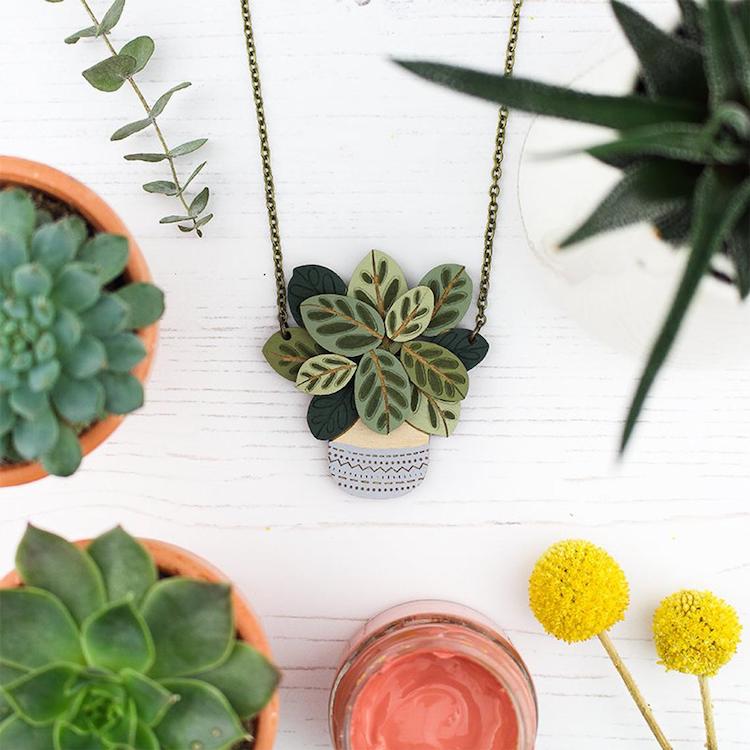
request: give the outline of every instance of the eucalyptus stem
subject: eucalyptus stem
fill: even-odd
[[[179,178],[174,159],[161,129],[156,118],[152,116],[152,109],[140,88],[132,76],[128,76],[127,80],[139,100],[151,122],[169,165],[173,180],[177,189],[177,197],[185,210],[187,216],[190,212],[190,208],[185,199],[181,182]],[[94,25],[99,26],[100,22],[87,0],[80,0],[91,20]],[[100,35],[113,56],[118,54],[111,41],[107,32]],[[191,217],[193,228],[197,230],[197,217]]]

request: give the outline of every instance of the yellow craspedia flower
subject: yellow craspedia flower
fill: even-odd
[[[586,640],[607,630],[623,618],[629,603],[629,588],[625,575],[615,560],[604,550],[585,540],[566,540],[554,544],[539,558],[530,577],[529,588],[530,606],[535,616],[547,632],[560,639],[571,643]]]
[[[665,598],[658,607],[653,618],[654,641],[661,663],[669,669],[700,676],[712,676],[733,657],[739,643],[742,627],[736,612],[731,605],[707,591],[682,590]]]

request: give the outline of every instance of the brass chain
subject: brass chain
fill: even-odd
[[[279,327],[282,334],[287,338],[289,329],[288,322],[286,282],[283,266],[283,257],[277,210],[268,131],[265,115],[260,75],[249,4],[249,0],[241,0],[241,4],[253,94],[258,124],[265,196],[273,254]],[[486,228],[484,235],[484,249],[474,329],[470,335],[472,341],[487,322],[486,311],[488,304],[494,241],[497,226],[499,187],[502,176],[502,166],[509,113],[506,107],[500,108],[494,153]],[[512,75],[515,62],[523,0],[513,0],[513,8],[506,52],[504,71],[506,76]]]

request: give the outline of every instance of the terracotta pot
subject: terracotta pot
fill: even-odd
[[[125,272],[132,281],[151,283],[152,279],[144,258],[128,229],[112,209],[95,193],[73,178],[49,166],[20,158],[0,156],[0,183],[7,183],[41,191],[67,204],[93,226],[96,230],[124,236],[129,240],[129,257]],[[0,467],[0,487],[20,485],[46,477],[47,473],[38,461],[16,465]],[[95,424],[80,436],[82,452],[85,457],[108,438],[124,419],[126,415],[111,415]],[[143,383],[150,370],[157,341],[158,325],[154,324],[138,332],[146,348],[146,356],[131,373]]]
[[[151,554],[159,570],[168,576],[179,575],[210,582],[231,582],[220,571],[196,555],[180,547],[160,541],[148,539],[139,539]],[[242,595],[232,586],[232,598],[236,629],[240,638],[257,649],[267,657],[272,658],[269,644],[259,621]],[[279,712],[279,696],[277,692],[270,702],[257,718],[256,738],[253,750],[271,750],[274,744],[278,726]],[[17,571],[13,571],[0,580],[0,589],[17,587],[22,583]],[[91,540],[82,540],[75,543],[79,548],[86,548]]]

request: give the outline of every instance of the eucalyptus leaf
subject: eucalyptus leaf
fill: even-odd
[[[208,138],[200,138],[182,144],[170,150],[170,156],[174,158],[183,156],[195,152],[208,142]]]
[[[351,380],[343,389],[329,395],[314,396],[309,405],[307,415],[307,422],[311,433],[316,439],[329,441],[337,438],[349,429],[358,419],[354,395],[354,384]]]
[[[157,180],[144,184],[143,189],[147,192],[152,193],[163,194],[169,196],[176,196],[178,193],[178,189],[175,183],[171,181]]]
[[[327,395],[343,389],[354,375],[357,364],[349,358],[335,354],[321,354],[309,359],[301,366],[296,379],[296,385],[299,390],[310,395]]]
[[[134,58],[136,61],[136,67],[132,74],[136,74],[144,69],[151,58],[155,50],[155,44],[152,38],[148,36],[139,36],[124,45],[120,51],[120,54],[124,54]]]
[[[96,26],[88,26],[72,34],[64,39],[65,43],[70,45],[75,44],[81,39],[94,37],[97,35],[98,27]],[[47,0],[51,2],[55,0]]]
[[[183,82],[170,89],[158,98],[155,103],[151,108],[150,114],[152,118],[156,118],[161,115],[171,98],[173,94],[192,85],[190,82]]]
[[[159,222],[161,224],[170,224],[177,223],[185,221],[190,221],[193,217],[186,215],[167,215],[169,216],[162,217]],[[188,231],[192,231],[194,228],[192,225]]]
[[[382,318],[396,299],[407,291],[408,287],[403,272],[394,259],[385,253],[373,249],[357,266],[348,287],[348,295],[360,301],[368,303],[376,309]]]
[[[203,169],[206,165],[208,163],[204,161],[196,167],[186,181],[182,184],[182,188],[181,193],[184,193],[196,177]]]
[[[115,0],[105,13],[99,26],[97,36],[106,34],[115,28],[121,17],[124,9],[125,0]]]
[[[456,264],[444,264],[434,268],[426,274],[420,282],[420,286],[428,287],[433,293],[434,303],[431,320],[423,332],[428,336],[433,336],[456,327],[466,313],[471,303],[473,288],[472,282],[464,267]]]
[[[114,132],[109,140],[116,141],[122,140],[145,129],[154,123],[150,118],[147,118],[129,123],[123,126]]]
[[[317,345],[308,332],[301,328],[289,328],[288,337],[284,337],[280,331],[273,334],[264,345],[262,352],[270,366],[279,374],[288,380],[295,382],[301,366],[309,359],[323,353],[323,349]]]
[[[127,79],[134,73],[137,65],[136,59],[128,55],[119,54],[106,59],[89,68],[83,72],[84,78],[95,88],[104,92],[113,92],[119,90]]]
[[[207,186],[197,194],[189,206],[189,213],[191,217],[197,217],[203,212],[208,204],[210,193],[209,189]]]
[[[408,377],[401,363],[393,354],[382,349],[367,351],[360,362],[355,375],[355,400],[357,411],[364,424],[372,430],[381,434],[388,434],[392,432],[405,421],[409,410],[410,387]]]
[[[168,159],[169,155],[162,153],[132,153],[124,156],[124,159],[130,161],[142,161],[152,163],[160,162]]]
[[[451,402],[459,401],[466,397],[469,383],[467,371],[461,361],[447,349],[428,341],[407,342],[402,346],[400,358],[411,381],[421,390],[439,400]]]

